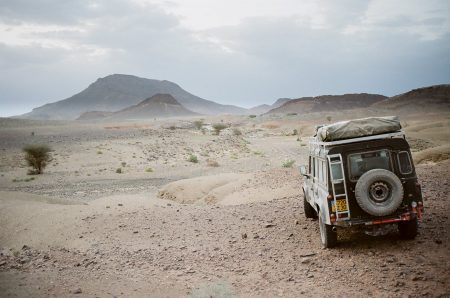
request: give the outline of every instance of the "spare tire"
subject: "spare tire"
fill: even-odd
[[[373,169],[363,174],[358,181],[355,188],[355,194],[356,200],[360,207],[366,212],[371,215],[378,216],[383,216],[391,214],[398,209],[403,200],[403,187],[399,178],[393,173],[387,170],[381,169]]]

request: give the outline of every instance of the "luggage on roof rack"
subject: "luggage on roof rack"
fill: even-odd
[[[397,116],[388,116],[386,117],[373,117],[337,122],[333,124],[317,127],[316,132],[316,136],[319,141],[328,142],[347,139],[390,133],[401,131],[401,125]]]

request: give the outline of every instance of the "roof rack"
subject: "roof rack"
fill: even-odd
[[[331,147],[332,146],[352,143],[366,141],[382,139],[397,138],[405,138],[405,135],[403,131],[398,131],[398,132],[382,134],[355,138],[341,140],[328,142],[318,141],[317,137],[311,137],[309,143],[309,147],[310,151],[314,151],[316,150],[319,152],[327,147]]]

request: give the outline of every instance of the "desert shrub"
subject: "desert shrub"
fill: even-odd
[[[211,167],[219,167],[219,163],[216,161],[212,159],[208,159],[207,161],[207,165]]]
[[[35,132],[33,130],[31,133],[31,136],[35,136]]]
[[[176,127],[173,125],[168,128],[171,130],[176,130]]]
[[[201,131],[204,136],[206,133],[206,129],[204,128],[202,128]]]
[[[200,130],[202,128],[203,124],[203,120],[197,120],[193,122],[194,126],[197,130]]]
[[[296,129],[294,129],[292,135],[298,135],[298,130]]]
[[[240,129],[236,128],[234,128],[233,131],[233,135],[237,136],[242,135],[242,133]]]
[[[295,116],[298,114],[296,113],[288,113],[285,115],[290,116]]]
[[[101,151],[97,151],[97,154],[103,154],[103,152]]]
[[[332,118],[331,116],[327,116],[326,118],[328,122],[331,122]]]
[[[295,162],[295,160],[287,159],[289,160],[285,160],[282,165],[285,168],[292,168],[292,167]]]
[[[30,177],[22,179],[18,178],[15,178],[11,181],[14,182],[29,182],[35,180],[35,178],[33,177]]]
[[[249,118],[256,118],[256,115],[249,115]]]
[[[188,161],[194,163],[198,163],[198,159],[196,155],[191,154],[189,157]]]
[[[51,160],[50,152],[51,150],[49,146],[45,145],[27,145],[22,149],[25,153],[25,159],[27,163],[33,169],[28,172],[28,174],[41,174],[46,166]]]
[[[116,173],[121,174],[122,173],[122,169],[121,168],[117,168],[116,171]]]
[[[213,124],[213,126],[212,126],[216,135],[219,135],[222,130],[228,127],[226,126],[228,125],[226,125],[222,123],[215,123],[217,124]]]
[[[153,172],[153,169],[149,167],[150,168],[146,168],[145,171],[146,172],[150,172],[148,173]]]
[[[121,162],[122,167],[125,167],[127,163],[125,162]]]

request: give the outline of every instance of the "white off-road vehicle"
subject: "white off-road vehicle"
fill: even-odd
[[[307,218],[318,218],[322,245],[327,248],[337,245],[337,232],[339,227],[361,226],[367,230],[386,225],[397,225],[401,237],[409,239],[415,238],[418,231],[418,220],[422,217],[423,205],[420,185],[418,182],[410,152],[410,148],[401,129],[400,123],[396,117],[375,117],[339,122],[334,124],[318,127],[315,136],[309,140],[309,151],[308,166],[301,166],[300,171],[305,178],[303,186],[304,200],[304,213]]]

